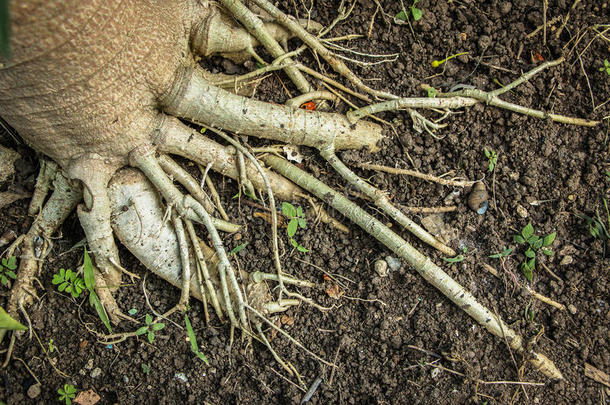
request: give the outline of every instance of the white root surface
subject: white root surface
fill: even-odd
[[[147,269],[176,287],[181,288],[182,284],[182,268],[178,241],[171,221],[164,219],[165,209],[162,204],[158,193],[154,187],[138,169],[127,168],[121,170],[114,175],[109,186],[109,195],[111,207],[111,215],[112,227],[115,234],[121,242]],[[267,286],[263,283],[252,283],[247,287],[248,301],[263,304],[270,298]],[[201,292],[195,270],[191,273],[190,294],[195,298],[201,300]],[[211,274],[211,279],[216,291],[221,291],[216,268],[208,262],[208,267]],[[192,249],[188,249],[192,268],[196,270],[196,264]],[[219,299],[221,307],[225,310],[224,301]]]

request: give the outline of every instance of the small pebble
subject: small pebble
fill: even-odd
[[[28,388],[27,393],[28,397],[32,399],[34,399],[38,397],[40,395],[41,391],[41,386],[39,383],[35,383]]]
[[[441,374],[441,370],[438,368],[433,368],[431,372],[431,376],[432,378],[436,378]]]
[[[528,216],[528,211],[522,205],[518,204],[516,206],[516,211],[518,215],[522,218],[527,218]]]
[[[87,362],[86,366],[84,367],[88,370],[89,370],[93,369],[94,359],[89,359]]]
[[[569,255],[567,255],[563,257],[560,262],[560,265],[563,266],[571,264],[573,261],[573,257]]]
[[[402,264],[400,260],[396,258],[391,256],[387,256],[385,259],[389,267],[392,271],[397,271],[401,268]]]
[[[384,260],[380,259],[375,262],[374,267],[376,273],[381,277],[386,277],[388,274],[388,263]]]
[[[102,372],[101,368],[97,367],[91,372],[90,376],[91,378],[95,378],[99,377],[102,373]]]
[[[567,307],[569,312],[573,315],[575,315],[577,313],[577,309],[573,304],[569,304]]]
[[[183,372],[177,372],[174,377],[184,383],[186,383],[188,382],[188,378],[186,376]]]

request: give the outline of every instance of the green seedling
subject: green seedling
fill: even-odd
[[[456,263],[462,262],[465,258],[465,256],[463,256],[467,253],[467,249],[468,248],[464,247],[462,249],[462,254],[460,254],[454,257],[450,258],[443,257],[442,259],[446,262],[451,264]]]
[[[49,353],[53,353],[55,351],[56,347],[54,344],[54,339],[50,338],[48,345],[48,349]]]
[[[83,279],[77,276],[77,273],[69,269],[60,268],[59,273],[53,274],[52,285],[58,285],[58,291],[62,292],[64,291],[71,294],[74,298],[78,298],[83,291],[84,291],[86,287]]]
[[[577,214],[581,219],[585,220],[588,226],[589,233],[595,238],[602,240],[603,250],[603,257],[606,258],[606,250],[607,240],[610,239],[610,211],[608,207],[608,203],[606,199],[602,197],[602,199],[606,213],[607,221],[606,223],[597,211],[595,217],[590,217],[586,215],[582,214]]]
[[[112,328],[108,316],[104,307],[95,290],[95,278],[93,266],[89,255],[86,249],[84,250],[83,267],[83,273],[85,285],[89,293],[89,300],[90,304],[96,311],[98,315],[110,333],[112,333]]]
[[[205,355],[200,351],[197,343],[196,336],[193,329],[189,319],[185,312],[185,322],[187,333],[189,339],[191,350],[197,357],[203,361],[209,366],[209,363]]]
[[[154,340],[154,332],[162,330],[166,325],[163,323],[153,323],[153,317],[148,313],[145,317],[146,326],[143,326],[136,330],[136,335],[140,335],[147,334],[148,341],[152,344]]]
[[[599,68],[599,71],[603,72],[605,71],[607,75],[609,75],[610,77],[610,61],[607,59],[605,59],[603,63],[604,63],[604,66]]]
[[[485,148],[484,149],[485,156],[488,158],[488,163],[489,171],[492,173],[497,163],[497,154],[493,149],[487,150],[489,149]]]
[[[489,256],[489,258],[503,258],[508,256],[513,252],[514,248],[508,248],[504,246],[502,252],[497,253]]]
[[[440,66],[449,60],[459,56],[469,54],[469,52],[462,52],[452,55],[451,55],[444,59],[440,60],[435,60],[431,62],[432,67],[435,68]]]
[[[144,374],[149,375],[151,371],[151,367],[144,363],[143,363],[141,364],[142,372],[143,370]]]
[[[248,242],[246,242],[244,243],[239,245],[232,249],[230,253],[231,256],[235,255],[245,248],[248,244]]]
[[[10,279],[16,280],[16,275],[14,271],[18,268],[16,262],[17,260],[15,256],[12,256],[7,258],[2,258],[0,268],[0,280],[3,285],[7,286],[9,282],[9,278]]]
[[[0,329],[11,330],[27,330],[28,328],[20,323],[14,319],[0,306]]]
[[[546,255],[550,256],[554,255],[552,251],[549,247],[554,241],[556,237],[556,231],[542,237],[535,235],[533,227],[531,223],[528,223],[522,230],[520,234],[513,237],[515,243],[522,244],[526,244],[527,248],[525,252],[525,259],[521,265],[523,273],[528,281],[532,280],[536,262],[536,256],[539,250]]]
[[[63,402],[67,405],[71,405],[72,401],[76,396],[76,388],[71,384],[66,384],[62,387],[64,388],[59,388],[57,392],[58,392],[59,396],[59,401]]]
[[[409,17],[409,13],[412,16],[414,21],[417,21],[421,19],[423,14],[422,10],[416,7],[416,4],[420,1],[418,0],[414,0],[408,12],[403,9],[397,15],[396,13],[395,19],[402,21],[407,21]]]
[[[305,215],[301,206],[295,207],[291,204],[287,202],[282,202],[282,212],[285,216],[289,218],[289,222],[287,228],[287,232],[291,245],[301,252],[307,253],[309,250],[302,246],[293,238],[299,228],[303,229],[307,228],[306,222]]]
[[[137,314],[138,310],[135,308],[131,308],[133,309],[128,310],[128,314],[131,316],[132,316],[136,314]]]

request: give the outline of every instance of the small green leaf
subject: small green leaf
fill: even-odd
[[[90,291],[94,291],[95,285],[95,278],[93,266],[89,255],[86,248],[84,250],[83,265],[83,274],[86,287]]]
[[[535,258],[531,258],[528,262],[528,267],[532,270],[536,269],[535,268]]]
[[[529,240],[533,235],[534,234],[534,230],[532,225],[531,223],[527,223],[529,224],[525,226],[521,232],[521,234],[525,240]]]
[[[407,17],[408,19],[406,12],[403,10],[402,10],[397,14],[395,15],[395,19],[403,21],[407,21]]]
[[[6,265],[4,266],[11,270],[15,270],[17,268],[16,261],[17,263],[17,258],[14,256],[10,256],[12,257],[9,257]]]
[[[248,244],[248,242],[246,242],[237,246],[231,250],[230,255],[235,255],[245,248]]]
[[[490,151],[485,148],[484,149],[484,153],[487,158],[490,158],[491,156],[491,155]]]
[[[298,242],[292,238],[290,238],[291,245],[296,248],[297,247],[299,246]]]
[[[283,202],[282,205],[282,213],[286,216],[290,218],[292,218],[296,216],[296,208],[291,204],[287,202]]]
[[[54,274],[52,281],[52,284],[55,285],[62,283],[64,281],[62,277],[61,278],[59,274]]]
[[[145,318],[145,322],[148,326],[149,325],[152,323],[153,319],[151,315],[150,314],[146,314]]]
[[[135,308],[133,308],[129,310],[128,313],[128,314],[132,316],[136,314],[139,311]]]
[[[151,325],[151,329],[154,331],[158,331],[162,330],[165,326],[165,324],[163,323],[156,323]]]
[[[544,241],[543,244],[545,246],[551,246],[554,241],[556,237],[556,232],[552,232],[552,233],[545,236],[543,240]]]
[[[304,247],[299,244],[296,247],[298,251],[305,253],[309,252],[309,250],[308,249]]]
[[[12,271],[9,270],[5,271],[5,273],[6,275],[14,280],[17,278],[16,274]]]
[[[65,281],[63,283],[59,285],[58,290],[60,292],[62,292],[68,287],[69,283]]]
[[[71,269],[67,269],[65,273],[65,280],[67,281],[71,280],[72,276],[72,272]]]
[[[289,237],[293,237],[296,233],[298,226],[298,222],[296,218],[293,218],[288,224],[287,228],[287,232]]]
[[[296,216],[300,218],[304,217],[304,213],[302,207],[303,206],[299,206],[297,207]]]
[[[61,268],[60,267],[60,271],[59,274],[63,281],[64,279],[65,281],[66,276],[65,278],[65,269]]]
[[[553,255],[553,251],[551,249],[543,248],[542,251],[542,253],[548,256],[552,256]]]
[[[538,238],[536,241],[531,244],[531,248],[535,251],[539,250],[542,246],[544,241],[543,240],[543,239]]]
[[[520,235],[514,235],[513,238],[514,242],[520,244],[525,243],[525,239]]]
[[[528,281],[531,281],[533,278],[533,273],[532,269],[528,267],[528,265],[524,262],[522,265],[522,270],[524,275]]]
[[[411,7],[411,11],[414,21],[418,21],[419,20],[422,18],[422,10],[418,8],[414,7]]]
[[[2,283],[2,284],[6,286],[8,283],[8,278],[6,276],[2,275],[0,275],[0,280]]]
[[[464,256],[461,254],[451,258],[444,257],[442,258],[445,262],[452,263],[458,263],[463,261],[464,260]]]
[[[199,350],[195,334],[187,314],[185,314],[185,321],[187,333],[189,339],[191,350],[197,357],[203,361],[208,365],[209,365],[208,361],[205,355]]]
[[[143,326],[139,328],[135,332],[137,336],[142,335],[148,332],[148,328],[147,326]]]
[[[307,228],[307,224],[306,220],[302,218],[298,218],[298,223],[300,228],[305,229]]]
[[[152,344],[154,340],[154,336],[155,337],[153,332],[151,331],[149,332],[148,332],[147,336],[148,342]]]
[[[99,317],[110,333],[112,333],[112,328],[107,314],[105,309],[98,296],[94,290],[89,290],[89,294],[90,305],[94,307]]]
[[[0,306],[0,329],[15,330],[27,330],[28,328],[19,322],[14,319]]]

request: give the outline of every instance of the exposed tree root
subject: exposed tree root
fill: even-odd
[[[308,174],[285,160],[274,156],[267,156],[263,159],[267,164],[280,173],[327,203],[340,212],[377,239],[401,258],[408,262],[428,281],[491,333],[499,337],[505,337],[514,351],[525,352],[521,337],[505,325],[503,321],[482,305],[468,292],[428,258],[415,249],[406,241],[345,197]],[[533,357],[532,364],[539,370],[552,378],[559,379],[563,378],[561,374],[550,360],[540,353],[530,353]]]
[[[214,3],[198,2],[194,10],[197,21],[185,31],[183,26],[167,33],[176,44],[166,56],[173,61],[146,76],[132,75],[135,82],[155,83],[132,94],[118,87],[97,83],[108,99],[126,97],[125,109],[107,112],[109,100],[101,100],[101,113],[95,108],[97,93],[83,92],[80,86],[60,108],[45,104],[47,89],[58,83],[29,86],[27,95],[9,93],[17,87],[21,70],[27,71],[29,54],[22,53],[19,60],[0,69],[0,79],[7,81],[8,90],[0,87],[0,104],[17,125],[36,117],[36,125],[19,129],[36,148],[57,160],[43,164],[30,208],[30,215],[38,215],[29,232],[20,241],[22,249],[19,277],[9,299],[8,312],[14,316],[36,296],[31,285],[52,234],[82,199],[77,211],[94,260],[97,292],[113,322],[125,318],[112,296],[124,274],[135,277],[120,265],[115,235],[147,268],[182,290],[176,305],[157,319],[186,310],[191,295],[203,301],[205,319],[209,324],[211,309],[221,321],[229,319],[232,337],[235,328],[265,344],[282,367],[292,376],[295,367],[279,357],[263,333],[263,322],[323,363],[333,365],[310,351],[267,318],[271,315],[303,302],[327,310],[287,286],[312,287],[311,283],[283,273],[278,255],[276,198],[287,201],[303,198],[312,201],[306,190],[342,213],[414,267],[428,281],[493,334],[507,340],[512,350],[525,354],[522,338],[418,250],[355,204],[310,175],[277,156],[268,155],[261,159],[277,172],[263,168],[246,145],[245,135],[317,148],[334,170],[398,223],[423,241],[449,256],[456,252],[438,241],[390,203],[386,193],[362,180],[336,157],[335,150],[358,149],[378,150],[382,127],[360,119],[378,112],[407,108],[417,127],[432,133],[445,125],[438,122],[450,115],[449,111],[482,102],[528,115],[576,125],[594,125],[598,122],[555,115],[505,102],[498,97],[544,69],[560,63],[562,59],[539,66],[507,86],[492,92],[473,90],[437,94],[437,98],[404,98],[368,87],[341,59],[352,60],[335,52],[348,52],[375,58],[383,55],[365,55],[333,45],[330,51],[322,37],[354,8],[344,9],[327,30],[307,20],[298,21],[286,15],[267,0],[252,0],[256,11],[237,0],[220,0],[224,10]],[[237,180],[248,193],[263,191],[269,199],[275,274],[257,270],[251,276],[233,267],[217,231],[236,232],[240,226],[230,223],[214,190],[210,187],[211,199],[202,189],[204,182],[211,186],[208,169]],[[254,100],[223,90],[262,73],[283,69],[302,94],[283,106]],[[275,59],[272,64],[239,78],[208,73],[195,63],[195,56],[219,54],[238,62],[252,57],[265,64],[253,48],[261,43]],[[346,115],[294,108],[309,99],[335,99],[332,93],[311,88],[305,73],[369,104],[375,99],[390,100],[353,110]],[[353,85],[358,92],[290,59],[308,47]],[[563,378],[552,362],[542,354],[527,352],[534,367],[552,378]],[[154,45],[138,43],[127,30],[124,59],[136,54],[135,64],[141,63],[138,46],[154,51]],[[185,157],[204,168],[200,183],[168,155]],[[227,148],[185,125],[178,118],[203,125],[232,146]],[[82,102],[97,115],[90,121],[91,110],[80,111],[91,123],[72,125],[70,113],[81,119],[78,112]],[[307,45],[287,54],[285,48],[286,39],[293,34]],[[448,111],[436,122],[426,119],[416,108]],[[203,224],[214,248],[208,247],[197,234],[194,222]],[[42,128],[57,128],[61,145],[55,138],[35,133]],[[104,337],[106,341],[118,342],[138,333],[130,332]],[[279,283],[278,298],[272,297],[266,281]],[[62,171],[82,185],[82,191],[68,182]],[[25,115],[19,111],[28,101],[34,106]],[[108,74],[122,75],[120,63]],[[54,116],[63,114],[69,117],[50,124]],[[55,190],[47,202],[43,204],[52,183]],[[45,65],[34,65],[35,74],[45,70]],[[211,216],[218,210],[223,220]],[[95,126],[109,125],[107,132]],[[138,74],[149,70],[137,66]],[[342,228],[334,219],[325,219]],[[184,194],[173,181],[185,188]]]

